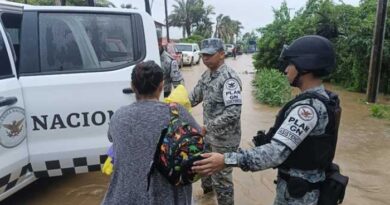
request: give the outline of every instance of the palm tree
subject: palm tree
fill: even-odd
[[[243,29],[242,23],[241,22],[237,20],[233,20],[231,23],[233,35],[230,36],[232,36],[232,40],[234,40],[234,34],[236,37],[240,36],[241,30],[242,29]]]
[[[173,5],[173,9],[174,8],[172,12],[169,16],[169,25],[171,26],[178,27],[182,27],[183,29],[183,38],[185,37],[187,18],[187,5],[186,7],[187,2],[184,0],[175,0],[177,4]]]
[[[216,26],[214,36],[216,38],[220,38],[219,32],[219,28],[221,21],[223,17],[223,14],[219,14],[216,19]]]
[[[232,20],[229,16],[223,16],[223,14],[219,14],[221,15],[218,15],[216,21],[217,21],[215,35],[214,33],[214,37],[217,37],[223,39],[225,42],[232,43],[234,42],[234,38],[235,36],[239,36],[240,32],[240,30],[243,28],[242,23],[236,20]]]
[[[194,34],[199,35],[205,38],[209,38],[212,37],[213,29],[213,23],[210,18],[209,16],[215,14],[214,9],[214,7],[210,5],[208,5],[208,6],[204,8],[203,14],[201,15],[201,19],[197,22],[196,23],[196,29],[194,33]]]
[[[183,36],[184,38],[186,33],[189,37],[191,35],[193,30],[198,28],[204,26],[208,29],[212,24],[208,16],[214,13],[214,8],[211,6],[204,6],[204,0],[175,0],[176,4],[173,5],[173,9],[172,13],[168,16],[170,26],[178,27],[182,27],[184,31],[183,32]]]

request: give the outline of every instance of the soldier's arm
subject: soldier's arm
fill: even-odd
[[[210,130],[211,129],[218,129],[223,128],[227,125],[228,125],[240,119],[241,111],[242,100],[241,89],[241,82],[235,78],[229,78],[224,82],[222,94],[225,106],[224,112],[212,121],[210,121],[206,128],[206,129]]]
[[[241,111],[241,105],[231,105],[227,107],[226,106],[222,114],[217,117],[213,120],[208,123],[206,127],[206,130],[219,129],[223,128],[227,125],[231,124],[240,119]]]
[[[203,96],[202,83],[200,79],[197,84],[191,93],[190,92],[189,99],[191,103],[192,108],[193,107],[197,105],[203,101]]]
[[[184,80],[180,71],[176,60],[172,60],[171,65],[171,69],[170,69],[171,71],[170,76],[172,80],[172,83],[175,89],[179,84],[183,84],[184,86]]]
[[[239,167],[245,171],[253,171],[262,170],[275,167],[283,163],[288,157],[309,134],[316,127],[318,120],[318,115],[314,108],[309,105],[301,105],[296,107],[289,113],[284,121],[273,137],[271,143],[258,147],[247,150],[240,150],[235,153],[224,153],[225,160],[225,164]]]

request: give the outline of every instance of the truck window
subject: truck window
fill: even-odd
[[[178,44],[177,43],[176,48],[177,48],[179,52],[187,51],[192,52],[192,45]]]
[[[18,67],[20,51],[20,30],[22,18],[22,14],[8,13],[3,13],[1,16],[1,21],[2,21],[12,50],[14,55],[15,64],[17,72],[18,74]]]
[[[11,63],[10,62],[8,53],[6,47],[5,42],[1,34],[0,37],[0,74],[0,79],[2,79],[13,76],[12,73]]]
[[[62,71],[95,70],[99,70],[126,66],[139,59],[134,59],[132,29],[130,16],[126,15],[94,14],[40,13],[39,18],[40,59],[41,65],[41,72]]]

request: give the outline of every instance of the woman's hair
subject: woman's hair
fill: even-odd
[[[140,95],[149,95],[154,93],[160,84],[163,80],[163,71],[159,65],[158,65],[153,61],[145,61],[147,62],[142,62],[136,65],[133,70],[131,76],[132,83],[135,88]]]

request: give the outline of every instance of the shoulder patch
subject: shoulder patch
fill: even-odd
[[[174,66],[178,66],[177,61],[176,60],[172,60],[171,65]]]
[[[225,106],[236,105],[240,105],[242,104],[241,87],[238,81],[239,80],[237,80],[233,78],[229,78],[224,82],[223,89],[223,97],[225,105]]]
[[[305,121],[309,121],[313,119],[314,118],[314,114],[315,112],[313,108],[309,106],[303,105],[304,106],[300,106],[298,110],[298,117],[303,120]]]
[[[288,146],[291,150],[295,150],[299,145],[311,132],[317,124],[318,118],[317,113],[314,108],[308,105],[299,105],[292,109],[290,113],[286,117],[284,121],[277,131],[273,138],[274,139]]]

